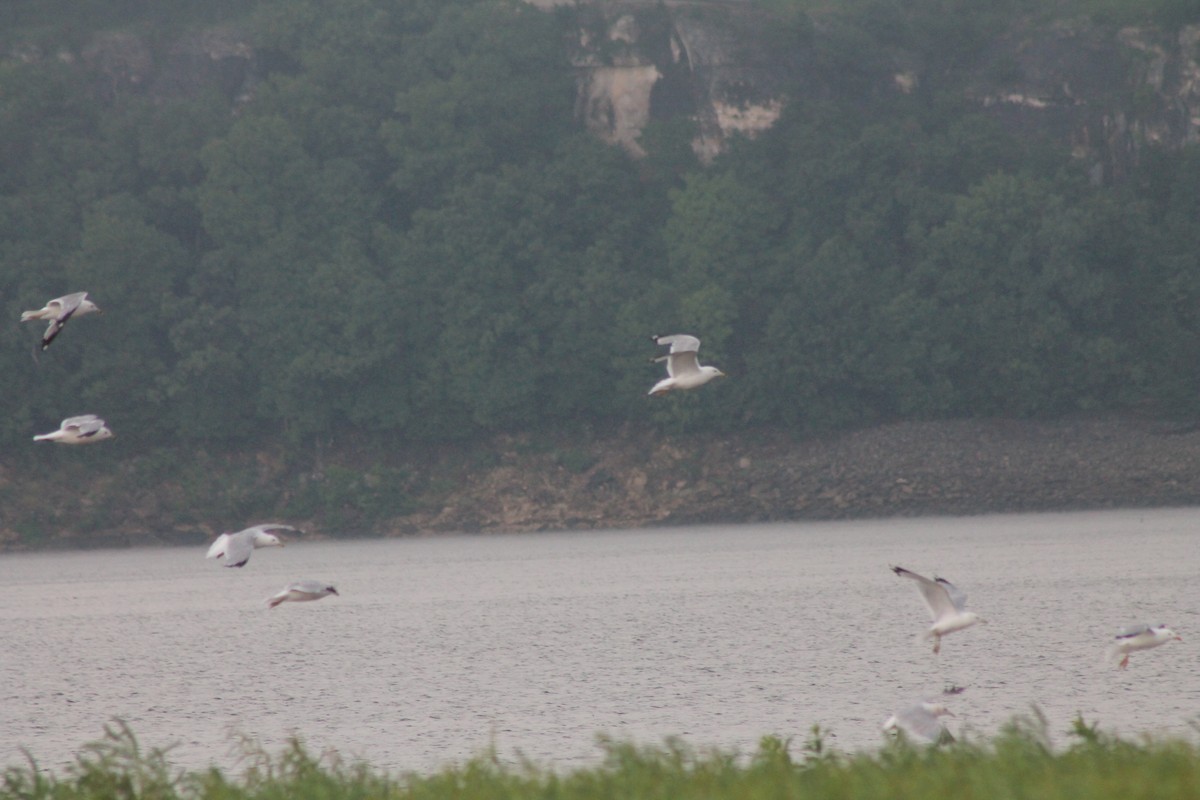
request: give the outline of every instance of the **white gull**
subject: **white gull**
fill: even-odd
[[[21,322],[37,319],[49,320],[49,325],[43,335],[40,349],[45,350],[60,332],[70,318],[102,311],[87,296],[88,292],[77,292],[48,301],[43,308],[22,312]]]
[[[1114,659],[1118,656],[1123,656],[1119,664],[1120,669],[1127,669],[1130,654],[1136,651],[1152,649],[1173,640],[1182,641],[1181,637],[1165,625],[1138,624],[1126,628],[1117,635],[1109,651],[1109,659]]]
[[[254,549],[263,547],[284,546],[282,541],[270,531],[297,531],[293,527],[281,524],[268,523],[251,527],[235,533],[224,532],[212,543],[205,558],[225,558],[225,567],[242,567],[249,559]]]
[[[668,377],[655,384],[648,393],[651,395],[661,395],[673,390],[683,390],[695,388],[726,374],[714,366],[701,366],[698,362],[699,339],[694,336],[683,334],[650,337],[660,346],[670,346],[669,354],[652,359],[652,363],[665,361]]]
[[[942,702],[921,701],[899,709],[884,723],[883,728],[885,732],[903,731],[905,735],[923,742],[939,744],[954,741],[954,737],[940,720],[941,716],[955,716]]]
[[[273,608],[284,602],[302,602],[318,600],[330,595],[340,595],[335,587],[325,583],[313,580],[301,580],[290,584],[266,601],[269,608]]]
[[[74,445],[91,443],[113,438],[115,434],[108,428],[104,420],[93,414],[88,414],[66,418],[61,422],[58,430],[48,433],[34,436],[33,441],[50,441],[61,444],[70,444]]]
[[[945,579],[938,577],[932,580],[898,566],[891,566],[892,571],[899,576],[909,578],[915,581],[931,613],[933,623],[923,638],[934,640],[933,653],[940,653],[940,643],[943,636],[972,626],[978,622],[987,622],[976,614],[965,610],[967,595]]]

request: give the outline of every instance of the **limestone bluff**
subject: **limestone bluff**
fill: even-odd
[[[788,103],[827,96],[836,77],[820,55],[836,35],[836,23],[828,11],[782,16],[752,0],[526,0],[563,21],[563,45],[577,84],[576,116],[592,133],[637,155],[643,152],[638,139],[650,121],[686,118],[695,124],[694,150],[704,161],[715,157],[735,135],[752,136],[772,126]],[[1120,179],[1148,143],[1172,149],[1200,139],[1200,23],[1172,29],[1103,25],[1086,18],[1046,20],[1029,15],[996,31],[952,80],[960,96],[1014,130],[1068,144],[1096,181]],[[0,59],[30,63],[53,61],[70,64],[89,74],[98,95],[110,97],[125,91],[163,97],[187,97],[216,88],[235,107],[253,101],[255,86],[269,70],[255,49],[253,32],[231,26],[214,26],[164,38],[122,30],[93,32],[82,44],[32,42],[0,31]],[[944,82],[927,55],[909,49],[887,48],[870,54],[866,91],[875,97],[920,92],[934,79]]]

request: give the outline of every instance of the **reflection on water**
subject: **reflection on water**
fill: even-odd
[[[1075,714],[1115,732],[1189,735],[1200,702],[1200,672],[1195,668],[1198,598],[1197,511],[1173,510],[724,527],[296,544],[259,553],[243,570],[225,569],[205,560],[203,548],[10,555],[0,558],[0,765],[18,763],[24,746],[45,767],[61,767],[114,716],[126,720],[145,746],[177,745],[172,757],[179,766],[234,765],[235,733],[252,736],[274,753],[295,733],[314,751],[330,748],[388,771],[429,770],[495,746],[502,758],[521,754],[547,767],[567,767],[597,759],[596,733],[653,744],[676,734],[693,745],[752,750],[763,734],[804,737],[818,722],[841,750],[878,746],[880,725],[896,705],[955,683],[969,688],[953,702],[952,730],[983,736],[1037,704],[1061,742]],[[916,637],[929,622],[913,583],[895,578],[890,563],[949,577],[970,594],[970,606],[990,622],[946,638],[940,657]],[[1124,673],[1101,660],[1109,637],[1123,624],[1141,620],[1171,623],[1185,640],[1134,657]],[[334,582],[342,596],[267,610],[264,599],[298,577]]]

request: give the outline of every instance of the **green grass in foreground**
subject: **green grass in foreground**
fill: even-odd
[[[276,757],[248,747],[243,773],[235,779],[216,769],[203,772],[175,772],[161,749],[142,751],[129,728],[118,724],[101,741],[88,745],[64,775],[44,775],[33,764],[4,771],[0,799],[18,798],[171,800],[175,798],[325,800],[336,798],[479,799],[609,800],[613,798],[705,799],[850,798],[993,800],[1009,798],[1194,799],[1200,791],[1200,747],[1185,740],[1147,740],[1139,743],[1117,740],[1077,722],[1069,748],[1051,749],[1042,723],[1015,722],[989,744],[958,744],[941,748],[919,748],[900,742],[875,753],[851,755],[827,750],[817,730],[804,748],[789,748],[789,741],[767,736],[753,755],[696,751],[675,740],[654,748],[605,741],[603,763],[560,774],[534,765],[505,766],[489,754],[430,775],[387,775],[362,764],[347,765],[329,757],[314,758],[297,741]]]

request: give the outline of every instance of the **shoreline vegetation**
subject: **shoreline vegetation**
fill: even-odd
[[[1109,736],[1077,718],[1067,747],[1052,747],[1045,722],[1035,711],[1031,717],[1015,719],[999,735],[986,743],[960,742],[941,747],[915,747],[902,739],[875,752],[850,754],[827,748],[822,732],[815,727],[806,743],[765,735],[754,754],[696,750],[677,738],[652,746],[601,740],[603,757],[596,765],[559,772],[533,763],[504,764],[491,752],[429,774],[386,774],[361,763],[345,763],[332,753],[314,757],[297,739],[274,757],[247,742],[243,772],[237,778],[218,768],[192,772],[172,768],[168,749],[144,748],[123,722],[107,726],[105,738],[84,747],[74,764],[59,773],[40,771],[36,763],[5,769],[0,784],[0,800],[72,799],[98,797],[216,800],[227,798],[369,798],[407,800],[454,797],[460,800],[551,798],[558,800],[665,798],[672,800],[775,797],[867,800],[941,797],[976,798],[1012,797],[1157,799],[1192,798],[1200,781],[1200,746],[1184,739],[1125,740]]]
[[[335,538],[649,527],[660,526],[1186,506],[1200,504],[1200,425],[1124,414],[1040,421],[994,419],[894,423],[804,439],[779,430],[671,435],[630,428],[498,435],[474,444],[437,447],[341,442],[314,453],[259,451],[156,451],[131,457],[113,447],[102,453],[53,452],[45,465],[0,465],[0,492],[6,500],[0,527],[0,551],[205,544],[222,531],[267,519],[287,521],[315,539]]]

